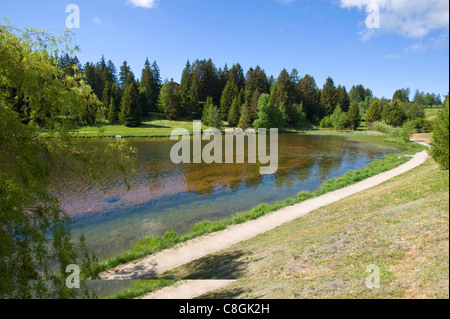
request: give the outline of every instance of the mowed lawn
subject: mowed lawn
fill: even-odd
[[[239,279],[235,283],[221,290],[207,294],[204,298],[399,298],[449,298],[449,172],[440,170],[431,158],[424,165],[371,189],[355,195],[324,208],[315,211],[306,216],[221,252],[190,263],[162,275],[162,279]],[[365,285],[368,277],[367,267],[372,265],[380,268],[380,289],[370,289]]]
[[[426,108],[425,111],[425,118],[429,120],[436,120],[440,111],[442,111],[442,108]]]
[[[192,135],[193,127],[193,121],[169,121],[164,119],[164,115],[155,113],[144,119],[140,127],[130,128],[120,124],[108,124],[106,123],[100,126],[84,126],[77,128],[75,136],[78,137],[84,137],[88,138],[105,137],[113,138],[119,135],[123,137],[169,137],[174,129],[179,128],[187,129]]]

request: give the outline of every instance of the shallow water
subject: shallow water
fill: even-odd
[[[135,242],[146,235],[159,235],[168,230],[174,230],[179,233],[189,232],[194,224],[205,219],[214,220],[229,217],[237,212],[246,211],[261,203],[269,203],[292,197],[302,191],[314,191],[327,179],[339,176],[348,171],[364,167],[369,163],[399,149],[394,146],[364,139],[351,139],[340,136],[288,135],[279,135],[279,169],[274,175],[259,175],[259,164],[173,164],[170,159],[170,150],[176,142],[165,139],[141,140],[130,140],[130,144],[138,149],[138,160],[135,173],[127,178],[131,188],[129,192],[123,181],[112,173],[104,179],[109,181],[102,187],[95,184],[85,184],[70,172],[59,175],[52,185],[52,191],[59,197],[63,207],[75,221],[74,235],[78,237],[80,230],[85,234],[88,247],[94,250],[102,258],[111,256],[131,246]],[[106,141],[95,141],[100,145],[107,143]]]

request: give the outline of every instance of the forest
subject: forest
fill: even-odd
[[[103,56],[97,63],[89,62],[82,65],[76,56],[65,54],[54,61],[65,74],[88,84],[92,89],[82,112],[72,119],[75,124],[119,123],[128,127],[139,127],[145,117],[155,112],[163,113],[167,120],[202,120],[205,125],[220,128],[224,125],[246,129],[250,127],[283,128],[295,128],[314,127],[357,130],[360,125],[370,128],[371,124],[377,122],[396,127],[409,123],[422,133],[432,131],[432,123],[425,119],[425,108],[443,106],[442,96],[431,93],[425,93],[417,90],[410,100],[411,92],[409,88],[396,90],[391,99],[375,97],[370,89],[360,84],[354,85],[348,92],[345,86],[336,84],[330,76],[320,88],[312,75],[307,74],[301,78],[296,68],[289,72],[284,68],[277,77],[267,75],[260,66],[250,67],[246,73],[239,63],[217,68],[211,59],[196,60],[192,63],[188,60],[182,74],[180,83],[176,83],[173,79],[162,81],[161,73],[156,61],[150,62],[147,57],[139,79],[125,60],[118,70],[114,63]],[[27,111],[27,104],[25,100],[15,99],[16,110],[23,116],[24,121],[34,121],[39,123],[40,119]],[[263,94],[267,94],[271,99],[263,99],[267,105],[258,105]]]

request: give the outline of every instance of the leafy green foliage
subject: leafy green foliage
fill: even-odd
[[[65,267],[70,264],[85,265],[95,259],[84,249],[83,240],[78,244],[71,241],[71,221],[47,189],[51,173],[66,168],[74,169],[81,161],[83,169],[77,170],[81,178],[96,179],[109,169],[116,169],[123,172],[131,162],[131,149],[124,144],[112,144],[104,151],[74,143],[69,132],[71,127],[70,119],[80,117],[94,102],[99,102],[92,90],[81,78],[66,73],[59,69],[52,56],[58,56],[58,47],[62,41],[71,40],[66,32],[63,37],[55,38],[40,30],[28,29],[23,32],[10,26],[0,25],[0,239],[0,298],[69,298],[77,296],[77,292],[65,286]],[[27,117],[16,111],[13,101],[19,97],[24,100]],[[51,280],[53,284],[49,285],[42,280]],[[17,95],[12,97],[9,93],[14,91]]]
[[[342,111],[342,110],[340,106],[338,104],[333,113],[330,117],[331,122],[335,130],[339,131],[344,129],[347,125],[348,119],[346,113]]]
[[[270,100],[270,96],[267,94],[262,94],[259,99],[258,104],[258,119],[253,123],[253,127],[257,130],[260,128],[270,129],[273,128],[278,128],[280,129],[284,127],[285,123],[281,113]]]
[[[432,148],[430,152],[432,156],[440,166],[444,169],[449,169],[449,103],[447,98],[445,105],[443,109],[438,116],[438,119],[433,130],[433,137]]]

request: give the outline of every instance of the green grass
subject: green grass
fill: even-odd
[[[437,119],[438,113],[443,109],[441,108],[426,108],[425,111],[425,118],[428,120],[433,120]]]
[[[192,135],[193,127],[193,121],[169,121],[164,119],[164,115],[156,113],[154,113],[144,119],[141,126],[136,128],[130,128],[120,124],[110,124],[106,123],[96,126],[89,126],[87,125],[79,127],[74,134],[74,137],[79,138],[115,138],[118,134],[124,138],[141,138],[164,137],[169,137],[174,129],[179,128],[187,129]]]
[[[173,280],[140,280],[135,282],[128,288],[114,295],[107,298],[108,299],[133,299],[137,298],[142,297],[156,291],[168,286],[174,285],[177,282]]]
[[[296,197],[269,204],[262,204],[247,212],[238,213],[228,219],[224,219],[219,221],[203,221],[193,226],[192,231],[181,236],[172,231],[168,231],[165,235],[158,237],[153,236],[144,238],[135,244],[128,250],[114,257],[101,262],[95,265],[90,269],[85,270],[84,277],[89,277],[96,278],[100,273],[114,268],[122,264],[147,257],[160,251],[173,247],[177,244],[182,243],[194,238],[222,230],[231,225],[243,223],[247,221],[256,219],[264,215],[275,211],[285,207],[297,204],[306,200],[356,183],[370,177],[392,169],[410,160],[410,158],[402,157],[399,158],[399,154],[391,154],[386,156],[381,160],[377,160],[371,163],[365,168],[348,172],[340,177],[328,180],[317,190],[311,193],[307,192],[299,193]],[[425,148],[423,146],[413,143],[407,143],[400,139],[390,139],[389,142],[393,143],[402,144],[407,150],[402,154],[413,154]]]
[[[325,298],[342,299],[431,298],[449,299],[449,171],[442,171],[433,160],[429,159],[425,164],[375,187],[315,211],[302,218],[296,220],[225,250],[187,264],[162,274],[159,278],[175,280],[198,279],[239,279],[235,283],[223,289],[210,293],[200,298],[232,299],[236,298],[259,299]],[[367,274],[366,267],[374,264],[380,268],[380,289],[369,289],[366,285]]]

